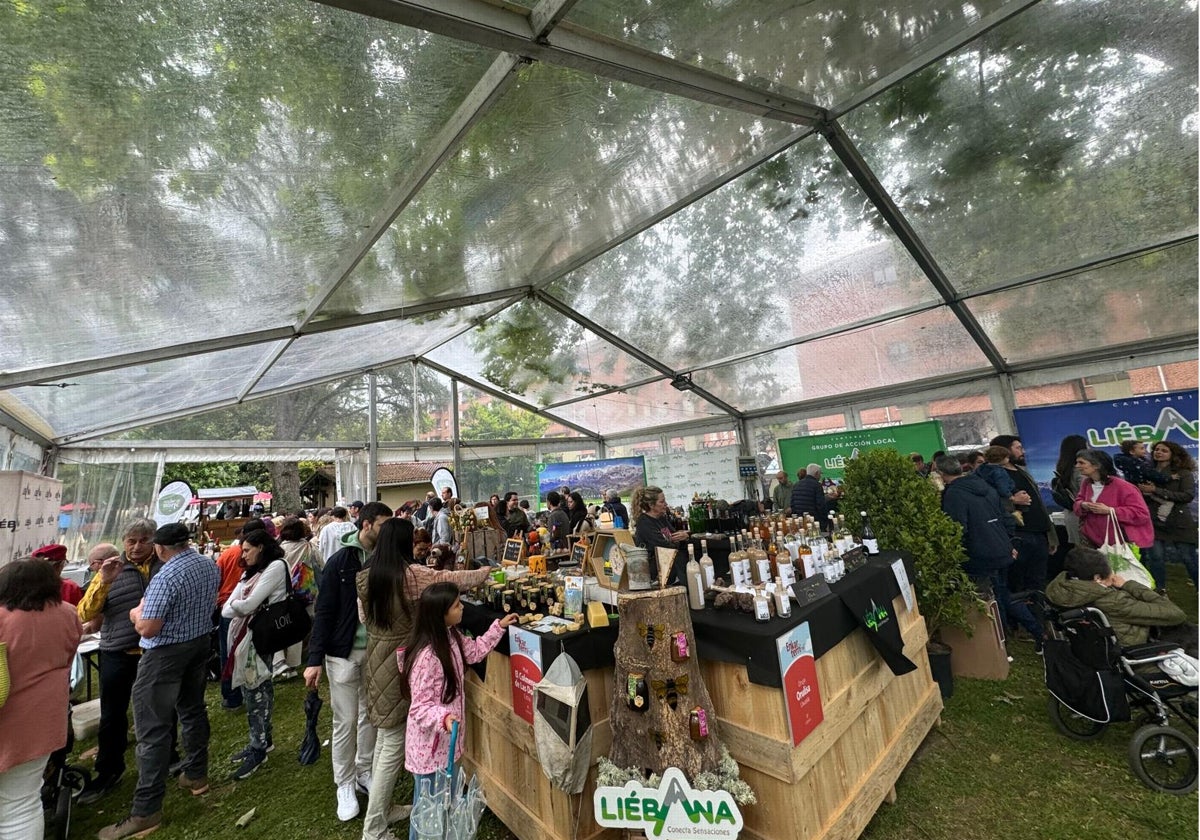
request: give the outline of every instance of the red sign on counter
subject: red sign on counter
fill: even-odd
[[[804,622],[777,639],[777,644],[787,715],[793,746],[797,745],[823,721],[823,710],[820,697],[809,623]]]
[[[509,627],[509,640],[512,706],[515,713],[524,720],[532,725],[534,712],[533,696],[535,687],[542,678],[541,638],[538,634],[514,626]]]

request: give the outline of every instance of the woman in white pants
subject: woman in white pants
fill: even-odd
[[[0,640],[6,647],[11,692],[0,710],[0,840],[43,840],[44,821],[40,797],[43,773],[50,753],[66,744],[69,695],[69,672],[83,631],[74,607],[61,601],[59,579],[51,564],[40,560],[14,561],[0,569]]]

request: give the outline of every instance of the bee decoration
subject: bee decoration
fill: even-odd
[[[651,686],[658,698],[665,701],[672,710],[676,710],[680,695],[687,695],[688,691],[689,677],[685,674],[675,678],[670,678],[665,681],[659,680],[651,680]]]
[[[658,637],[664,635],[665,627],[661,624],[652,624],[648,625],[638,621],[637,626],[637,632],[643,639],[648,649],[652,650]]]

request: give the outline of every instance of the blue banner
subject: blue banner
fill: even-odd
[[[1167,439],[1182,445],[1195,460],[1198,453],[1198,431],[1200,427],[1197,390],[1190,390],[1163,394],[1014,410],[1018,432],[1026,454],[1026,466],[1037,483],[1048,506],[1055,508],[1049,489],[1062,439],[1071,434],[1079,434],[1087,438],[1089,447],[1117,454],[1122,440],[1141,440],[1150,448],[1153,442]]]

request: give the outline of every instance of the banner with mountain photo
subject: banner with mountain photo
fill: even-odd
[[[1196,389],[1154,395],[1018,409],[1013,414],[1026,456],[1026,467],[1037,483],[1046,504],[1058,510],[1049,490],[1062,439],[1068,435],[1077,434],[1086,438],[1089,447],[1103,450],[1113,455],[1119,453],[1121,441],[1132,440],[1146,442],[1148,451],[1159,440],[1173,441],[1183,447],[1193,459],[1197,459],[1200,428],[1200,406]],[[1192,509],[1195,515],[1197,502],[1193,500]]]
[[[620,493],[622,499],[627,502],[633,489],[646,485],[645,462],[642,456],[556,463],[538,463],[537,468],[538,499],[544,501],[547,493],[567,485],[571,490],[580,492],[585,504],[602,504],[604,490],[615,489]]]

